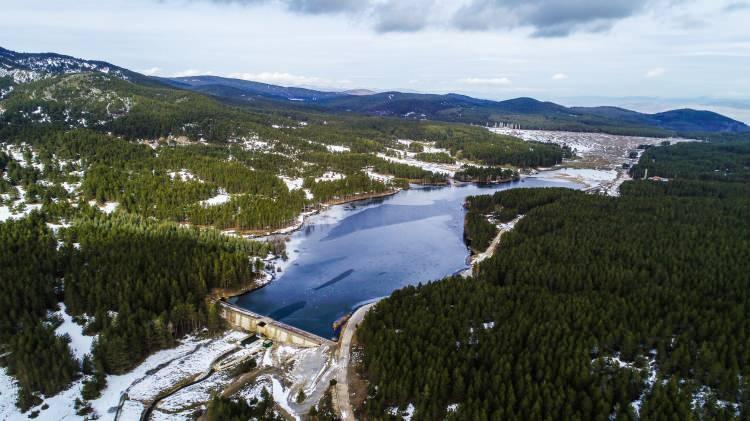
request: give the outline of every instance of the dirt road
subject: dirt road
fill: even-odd
[[[357,327],[362,321],[365,315],[376,303],[370,303],[357,309],[347,322],[340,335],[337,357],[338,372],[336,376],[336,394],[339,410],[342,420],[347,421],[355,420],[349,397],[348,370],[350,359],[350,350],[352,338],[355,332]]]

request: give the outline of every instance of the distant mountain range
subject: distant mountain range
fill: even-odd
[[[199,76],[168,78],[150,77],[106,62],[85,60],[53,53],[20,53],[0,48],[0,78],[10,79],[15,84],[66,73],[94,72],[104,73],[137,83],[166,85],[202,93],[236,104],[260,106],[269,102],[313,108],[323,111],[341,113],[353,113],[421,120],[421,119],[487,125],[514,124],[523,128],[583,131],[601,131],[606,133],[664,136],[681,134],[728,133],[750,132],[750,126],[714,112],[689,109],[680,109],[652,114],[642,113],[618,107],[567,107],[551,102],[544,102],[531,98],[519,98],[502,101],[485,100],[457,94],[442,95],[398,92],[385,92],[379,93],[363,90],[337,92],[280,86],[257,82],[213,76]]]
[[[475,124],[518,124],[525,128],[603,131],[617,133],[627,132],[648,135],[666,135],[680,133],[722,132],[733,133],[750,131],[750,126],[714,112],[684,109],[648,114],[615,107],[567,107],[550,102],[544,102],[531,98],[519,98],[502,101],[485,100],[457,94],[442,95],[395,92],[371,93],[330,92],[299,88],[289,88],[248,81],[211,76],[162,79],[167,83],[222,98],[238,101],[251,101],[259,98],[293,102],[339,112],[349,112],[415,119],[428,119]]]

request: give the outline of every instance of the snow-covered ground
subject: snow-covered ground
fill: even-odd
[[[530,177],[541,179],[548,181],[572,181],[586,185],[588,187],[593,187],[614,181],[618,178],[618,173],[615,169],[603,170],[592,169],[572,168],[562,168],[554,170],[542,171]]]
[[[82,380],[75,381],[71,387],[57,395],[44,399],[44,403],[50,407],[45,410],[41,410],[41,404],[35,407],[25,414],[20,413],[15,404],[17,387],[13,378],[8,375],[6,368],[0,368],[0,419],[7,420],[26,420],[32,411],[39,410],[38,420],[81,420],[85,417],[78,416],[74,407],[74,400],[80,397],[82,385]],[[193,338],[188,338],[177,347],[155,353],[130,373],[116,376],[111,375],[107,377],[107,386],[99,399],[91,402],[93,409],[104,421],[113,419],[121,394],[125,392],[132,383],[136,383],[145,376],[149,376],[147,372],[156,368],[160,365],[186,354],[199,345],[207,343],[211,340],[200,340]],[[57,313],[63,317],[64,322],[55,332],[59,334],[68,333],[71,337],[71,347],[78,357],[90,352],[90,345],[93,339],[82,334],[81,327],[73,323],[71,317],[64,313],[64,307]],[[144,407],[141,403],[134,401],[126,401],[120,419],[124,420],[137,419]],[[217,341],[222,342],[235,337],[239,333],[231,332]],[[223,349],[221,345],[212,349]]]
[[[697,141],[695,139],[673,138],[668,139],[647,137],[614,135],[599,133],[573,132],[538,130],[525,130],[506,128],[488,128],[491,132],[518,137],[524,140],[565,145],[571,148],[577,156],[575,160],[566,161],[562,164],[563,168],[542,171],[532,176],[548,180],[574,181],[585,184],[588,189],[595,190],[611,196],[619,196],[619,186],[629,179],[628,171],[623,168],[623,164],[634,165],[643,152],[638,145],[658,145],[664,142],[676,143]],[[628,157],[631,152],[637,152],[637,158]]]
[[[406,158],[398,158],[386,155],[382,153],[378,153],[377,156],[391,162],[399,163],[421,168],[427,171],[446,174],[453,177],[463,164],[453,164],[431,163],[417,160],[407,153]]]
[[[223,204],[228,202],[231,200],[231,196],[223,189],[220,188],[216,196],[210,198],[200,202],[203,206],[215,206]]]
[[[290,191],[292,190],[301,189],[303,185],[304,180],[301,178],[292,178],[284,176],[279,176],[280,179],[285,183],[287,187]]]
[[[528,141],[533,141],[566,145],[572,149],[578,158],[573,161],[568,161],[564,165],[579,168],[612,169],[622,172],[622,163],[635,164],[638,160],[628,158],[629,152],[638,151],[639,155],[644,151],[637,149],[639,145],[658,145],[665,141],[672,144],[699,141],[695,139],[677,138],[660,138],[633,136],[626,136],[597,133],[538,130],[525,130],[505,128],[487,128],[492,132],[500,134],[513,136]]]
[[[26,419],[18,411],[15,404],[18,391],[18,387],[16,381],[11,376],[7,374],[7,368],[3,366],[0,370],[0,419],[6,420],[19,419]]]
[[[19,192],[18,199],[13,202],[11,206],[0,206],[0,223],[9,219],[20,219],[26,216],[33,211],[41,208],[42,204],[30,204],[26,203],[26,193],[23,187],[17,185],[18,194]]]
[[[232,331],[218,339],[213,340],[201,345],[196,351],[172,361],[166,366],[135,383],[128,390],[129,399],[147,402],[152,400],[162,391],[168,389],[183,380],[196,376],[209,370],[213,361],[222,354],[236,347],[238,342],[246,338],[247,334],[236,331]]]
[[[415,409],[414,405],[410,402],[405,409],[401,410],[397,407],[392,407],[387,409],[388,413],[393,416],[399,416],[405,421],[410,421],[413,416]],[[456,408],[457,410],[457,405]]]
[[[185,169],[182,169],[178,171],[173,171],[168,173],[171,179],[178,179],[184,182],[197,180],[202,183],[204,182],[189,171]]]
[[[57,316],[61,318],[63,322],[55,331],[56,335],[60,336],[67,335],[70,337],[71,341],[69,345],[75,356],[79,361],[83,359],[84,355],[90,354],[95,337],[89,336],[83,334],[83,327],[73,322],[72,317],[67,314],[65,305],[60,302],[60,310],[54,313]]]
[[[271,149],[271,145],[265,141],[261,141],[257,135],[250,138],[241,138],[242,145],[245,150],[252,151],[266,151]]]
[[[675,143],[690,141],[696,141],[695,139],[675,138],[659,138],[635,136],[625,136],[600,133],[556,131],[542,130],[526,130],[506,128],[489,128],[490,132],[517,137],[527,141],[534,141],[548,143],[565,144],[575,151],[580,156],[585,157],[589,155],[606,153],[622,149],[634,149],[641,144],[656,145],[664,141]],[[618,156],[627,156],[627,154],[618,154]]]
[[[110,214],[114,212],[120,204],[117,202],[107,202],[102,206],[100,207],[101,211],[106,214]]]
[[[326,171],[322,176],[315,178],[316,182],[340,180],[345,178],[344,174],[332,171]]]
[[[99,210],[106,214],[110,214],[114,212],[120,204],[117,202],[106,202],[102,205],[101,206],[97,204],[96,200],[91,200],[87,203],[91,206],[97,206]]]
[[[382,182],[387,184],[388,183],[394,179],[394,177],[390,175],[388,175],[377,173],[370,167],[368,167],[363,170],[368,177],[373,180],[376,181]]]
[[[149,371],[158,370],[162,366],[185,357],[197,347],[207,344],[211,340],[186,337],[177,347],[163,350],[153,354],[133,370],[123,375],[113,375],[107,376],[107,386],[99,398],[91,402],[94,409],[103,419],[113,419],[122,394],[129,392],[129,388],[138,384],[149,376]],[[139,409],[135,418],[126,417],[122,414],[121,419],[137,419],[144,406],[139,402],[126,400],[122,411]]]
[[[343,152],[349,152],[350,148],[346,146],[340,145],[326,145],[327,150],[330,152],[342,153]]]
[[[648,370],[648,376],[645,383],[645,387],[638,399],[630,403],[636,414],[639,414],[641,408],[644,400],[653,387],[657,379],[656,350],[652,349],[646,357],[648,366],[641,370]],[[611,356],[602,357],[605,363],[616,368],[624,369],[639,370],[633,363],[622,360],[619,354]],[[597,359],[592,360],[592,364],[599,360]]]
[[[43,403],[32,408],[26,414],[22,414],[15,405],[18,388],[14,379],[7,374],[7,369],[3,367],[0,371],[0,419],[7,420],[22,420],[27,419],[27,415],[35,411],[40,411],[38,420],[75,420],[83,418],[76,415],[76,411],[73,404],[76,398],[80,397],[80,393],[82,386],[82,379],[74,382],[68,389],[54,396],[45,398]],[[60,309],[52,314],[62,319],[62,323],[54,332],[59,336],[67,335],[71,339],[70,346],[76,359],[81,360],[84,355],[91,353],[94,337],[83,335],[83,327],[73,322],[72,317],[68,315],[64,304],[60,304]],[[45,404],[49,406],[44,411],[41,408]]]

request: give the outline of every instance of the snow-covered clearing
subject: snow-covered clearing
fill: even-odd
[[[292,178],[284,176],[279,176],[280,179],[285,183],[287,187],[290,191],[302,188],[304,180],[301,178]]]
[[[368,167],[363,170],[368,177],[373,180],[385,183],[388,183],[394,179],[394,177],[390,175],[388,175],[377,173],[370,167]]]
[[[24,419],[18,411],[15,404],[18,391],[18,387],[15,381],[11,376],[7,374],[7,368],[3,366],[0,370],[0,419],[7,420],[14,419],[12,416],[18,416],[15,419]]]
[[[665,141],[672,144],[684,142],[693,142],[698,140],[682,138],[660,138],[633,136],[625,136],[600,133],[576,132],[537,130],[524,130],[499,127],[501,128],[487,128],[492,132],[500,134],[513,136],[528,141],[533,141],[545,143],[552,143],[569,146],[580,159],[568,162],[565,165],[574,165],[581,168],[620,169],[623,163],[633,164],[638,161],[628,157],[629,153],[637,150],[639,145],[658,145]]]
[[[81,182],[76,182],[72,183],[66,182],[62,182],[62,186],[68,193],[72,194],[76,192],[80,188],[81,184]]]
[[[388,414],[394,416],[399,416],[405,421],[410,421],[413,416],[415,409],[414,405],[410,402],[405,409],[401,410],[397,407],[392,407],[387,409]]]
[[[692,408],[696,410],[706,405],[710,400],[714,400],[717,406],[721,408],[729,408],[734,412],[735,416],[739,416],[741,407],[738,403],[728,401],[719,399],[716,396],[716,392],[709,387],[704,385],[699,388],[697,392],[694,393],[691,403]]]
[[[378,153],[377,156],[390,162],[399,163],[421,168],[424,170],[433,172],[446,174],[453,177],[460,168],[462,164],[451,164],[431,163],[417,160],[407,154],[405,158],[398,158],[386,155],[382,153]]]
[[[100,207],[101,211],[106,214],[110,214],[114,212],[120,204],[117,202],[106,202],[102,207]]]
[[[346,146],[340,145],[326,145],[327,150],[330,152],[338,153],[349,152],[350,148]]]
[[[542,171],[531,177],[551,181],[571,181],[585,185],[588,187],[593,187],[608,183],[614,182],[618,177],[618,172],[613,169],[607,170],[572,168],[562,168],[557,170]]]
[[[223,204],[229,202],[231,199],[231,197],[224,189],[220,188],[216,196],[200,202],[204,206],[215,206]]]
[[[164,367],[131,386],[128,391],[129,399],[148,402],[154,399],[161,391],[166,390],[182,381],[206,372],[210,369],[213,362],[218,357],[236,347],[238,342],[246,338],[247,334],[236,331],[232,331],[218,339],[209,341],[194,352],[174,360]]]
[[[150,356],[136,368],[127,374],[107,376],[107,385],[100,398],[91,402],[92,406],[99,415],[105,417],[113,417],[120,400],[122,394],[127,393],[130,399],[125,401],[120,419],[138,419],[144,406],[141,402],[132,400],[137,396],[141,399],[153,398],[162,390],[158,387],[171,387],[170,380],[180,382],[182,375],[187,376],[202,372],[219,355],[234,346],[235,342],[244,338],[247,334],[231,331],[215,339],[200,339],[192,336],[184,339],[177,347],[160,351]],[[136,414],[135,418],[126,417],[126,412]],[[171,377],[168,373],[172,371],[176,372]],[[204,357],[208,361],[201,361]]]
[[[97,206],[99,210],[106,214],[110,214],[114,212],[120,204],[117,202],[106,202],[102,205],[98,205],[96,201],[97,200],[91,200],[87,203],[91,206]]]
[[[254,136],[248,139],[246,138],[241,138],[243,149],[250,151],[266,151],[271,149],[271,145],[265,141],[261,141],[258,136]]]
[[[332,171],[326,171],[322,176],[315,178],[316,183],[317,182],[332,181],[340,180],[345,178],[344,174]]]
[[[209,401],[212,395],[220,392],[233,380],[229,370],[233,367],[249,358],[256,358],[252,355],[259,353],[263,341],[256,341],[246,347],[228,357],[221,362],[221,367],[216,368],[220,370],[214,373],[203,381],[187,387],[164,399],[157,405],[155,413],[160,412],[168,414],[178,413],[182,411],[187,411]]]
[[[637,368],[634,363],[622,360],[619,353],[612,356],[606,356],[599,358],[592,359],[592,364],[596,363],[601,360],[607,365],[613,367],[620,369],[626,369],[640,371],[647,370],[648,376],[645,382],[645,386],[641,394],[637,399],[630,403],[636,414],[639,414],[640,410],[647,395],[649,394],[657,380],[656,350],[652,349],[646,357],[647,366],[641,369]]]
[[[221,391],[223,387],[229,383],[231,379],[227,373],[221,372],[214,373],[203,381],[189,387],[185,388],[163,400],[159,403],[154,412],[162,412],[169,413],[178,412],[186,408],[198,406],[210,400],[212,395]]]
[[[17,386],[14,379],[7,374],[7,369],[3,367],[0,371],[0,419],[7,420],[20,420],[27,419],[27,415],[39,410],[38,420],[75,420],[83,418],[76,415],[74,404],[75,399],[80,397],[83,379],[77,380],[66,390],[54,396],[45,398],[43,403],[29,410],[26,414],[22,414],[15,405],[17,393]],[[67,335],[70,339],[70,347],[76,359],[82,360],[83,356],[91,353],[94,337],[83,335],[83,327],[73,322],[72,318],[66,311],[65,305],[60,303],[60,310],[50,313],[60,318],[64,321],[54,332],[59,336]],[[44,404],[48,405],[47,409],[41,409]]]
[[[19,193],[18,198],[9,206],[0,206],[0,222],[2,222],[11,219],[20,219],[26,216],[33,211],[41,209],[42,205],[40,204],[30,204],[26,203],[26,193],[23,187],[17,185],[17,189]]]
[[[639,146],[644,145],[658,145],[664,142],[676,143],[697,141],[693,139],[677,138],[657,138],[633,136],[625,136],[596,133],[514,129],[505,127],[488,128],[491,132],[518,137],[524,140],[563,145],[570,147],[578,157],[573,160],[567,160],[563,163],[561,168],[541,172],[533,176],[551,181],[557,179],[563,181],[572,181],[585,184],[590,191],[596,191],[613,196],[619,196],[619,188],[622,183],[629,179],[628,171],[622,165],[631,166],[637,163],[643,151]],[[632,152],[636,153],[634,158],[629,157]]]
[[[598,133],[537,130],[526,130],[506,128],[488,128],[492,132],[517,137],[527,141],[534,141],[548,143],[565,144],[575,151],[578,155],[585,157],[589,155],[599,155],[623,149],[634,149],[640,144],[655,145],[665,141],[676,143],[690,141],[696,141],[695,139],[675,138],[659,138],[636,136],[627,136]],[[628,154],[617,153],[619,157],[624,157]]]
[[[90,354],[95,337],[89,336],[83,334],[83,327],[73,322],[72,317],[66,312],[66,308],[64,304],[60,303],[60,310],[54,313],[64,321],[55,331],[56,335],[60,336],[67,335],[71,340],[69,345],[75,356],[79,361],[83,359],[84,355]]]
[[[168,174],[172,180],[178,179],[184,182],[197,180],[202,183],[204,182],[189,171],[185,169],[180,169],[182,170],[169,172]]]
[[[273,397],[275,402],[288,413],[292,415],[296,421],[300,419],[295,413],[292,409],[289,404],[290,396],[291,389],[285,389],[279,380],[278,381],[275,377],[271,377],[272,387],[271,393]]]

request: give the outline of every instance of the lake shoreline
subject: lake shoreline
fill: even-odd
[[[413,188],[387,194],[396,199],[360,198],[346,201],[359,203],[353,206],[331,206],[309,219],[288,236],[271,236],[268,240],[288,237],[286,247],[289,258],[283,262],[281,257],[265,259],[274,278],[269,283],[255,286],[228,297],[230,302],[258,313],[268,315],[278,313],[281,321],[324,337],[328,337],[333,323],[375,297],[386,297],[396,289],[414,283],[436,280],[462,272],[471,266],[469,250],[461,239],[462,225],[457,222],[463,218],[465,197],[479,195],[512,188],[553,187],[548,181],[522,178],[518,180],[509,179],[490,184],[462,182],[443,186],[413,186]],[[349,276],[353,271],[352,284],[336,290],[316,291],[330,287],[330,282],[344,275]],[[379,264],[383,257],[392,253],[401,256],[396,267],[386,268]],[[446,256],[433,264],[424,252],[428,249],[439,248]],[[400,242],[397,251],[386,245],[388,237]],[[373,229],[384,230],[385,238],[373,233]],[[568,187],[578,189],[581,185],[564,182]],[[349,259],[348,263],[335,263],[345,256]],[[405,223],[426,225],[403,225],[403,229],[395,227]],[[356,285],[370,279],[378,282]],[[358,237],[365,241],[357,246]],[[347,237],[351,233],[357,233],[355,237]],[[441,245],[441,238],[449,242]],[[289,319],[289,311],[296,314]],[[347,238],[338,244],[339,238]]]

